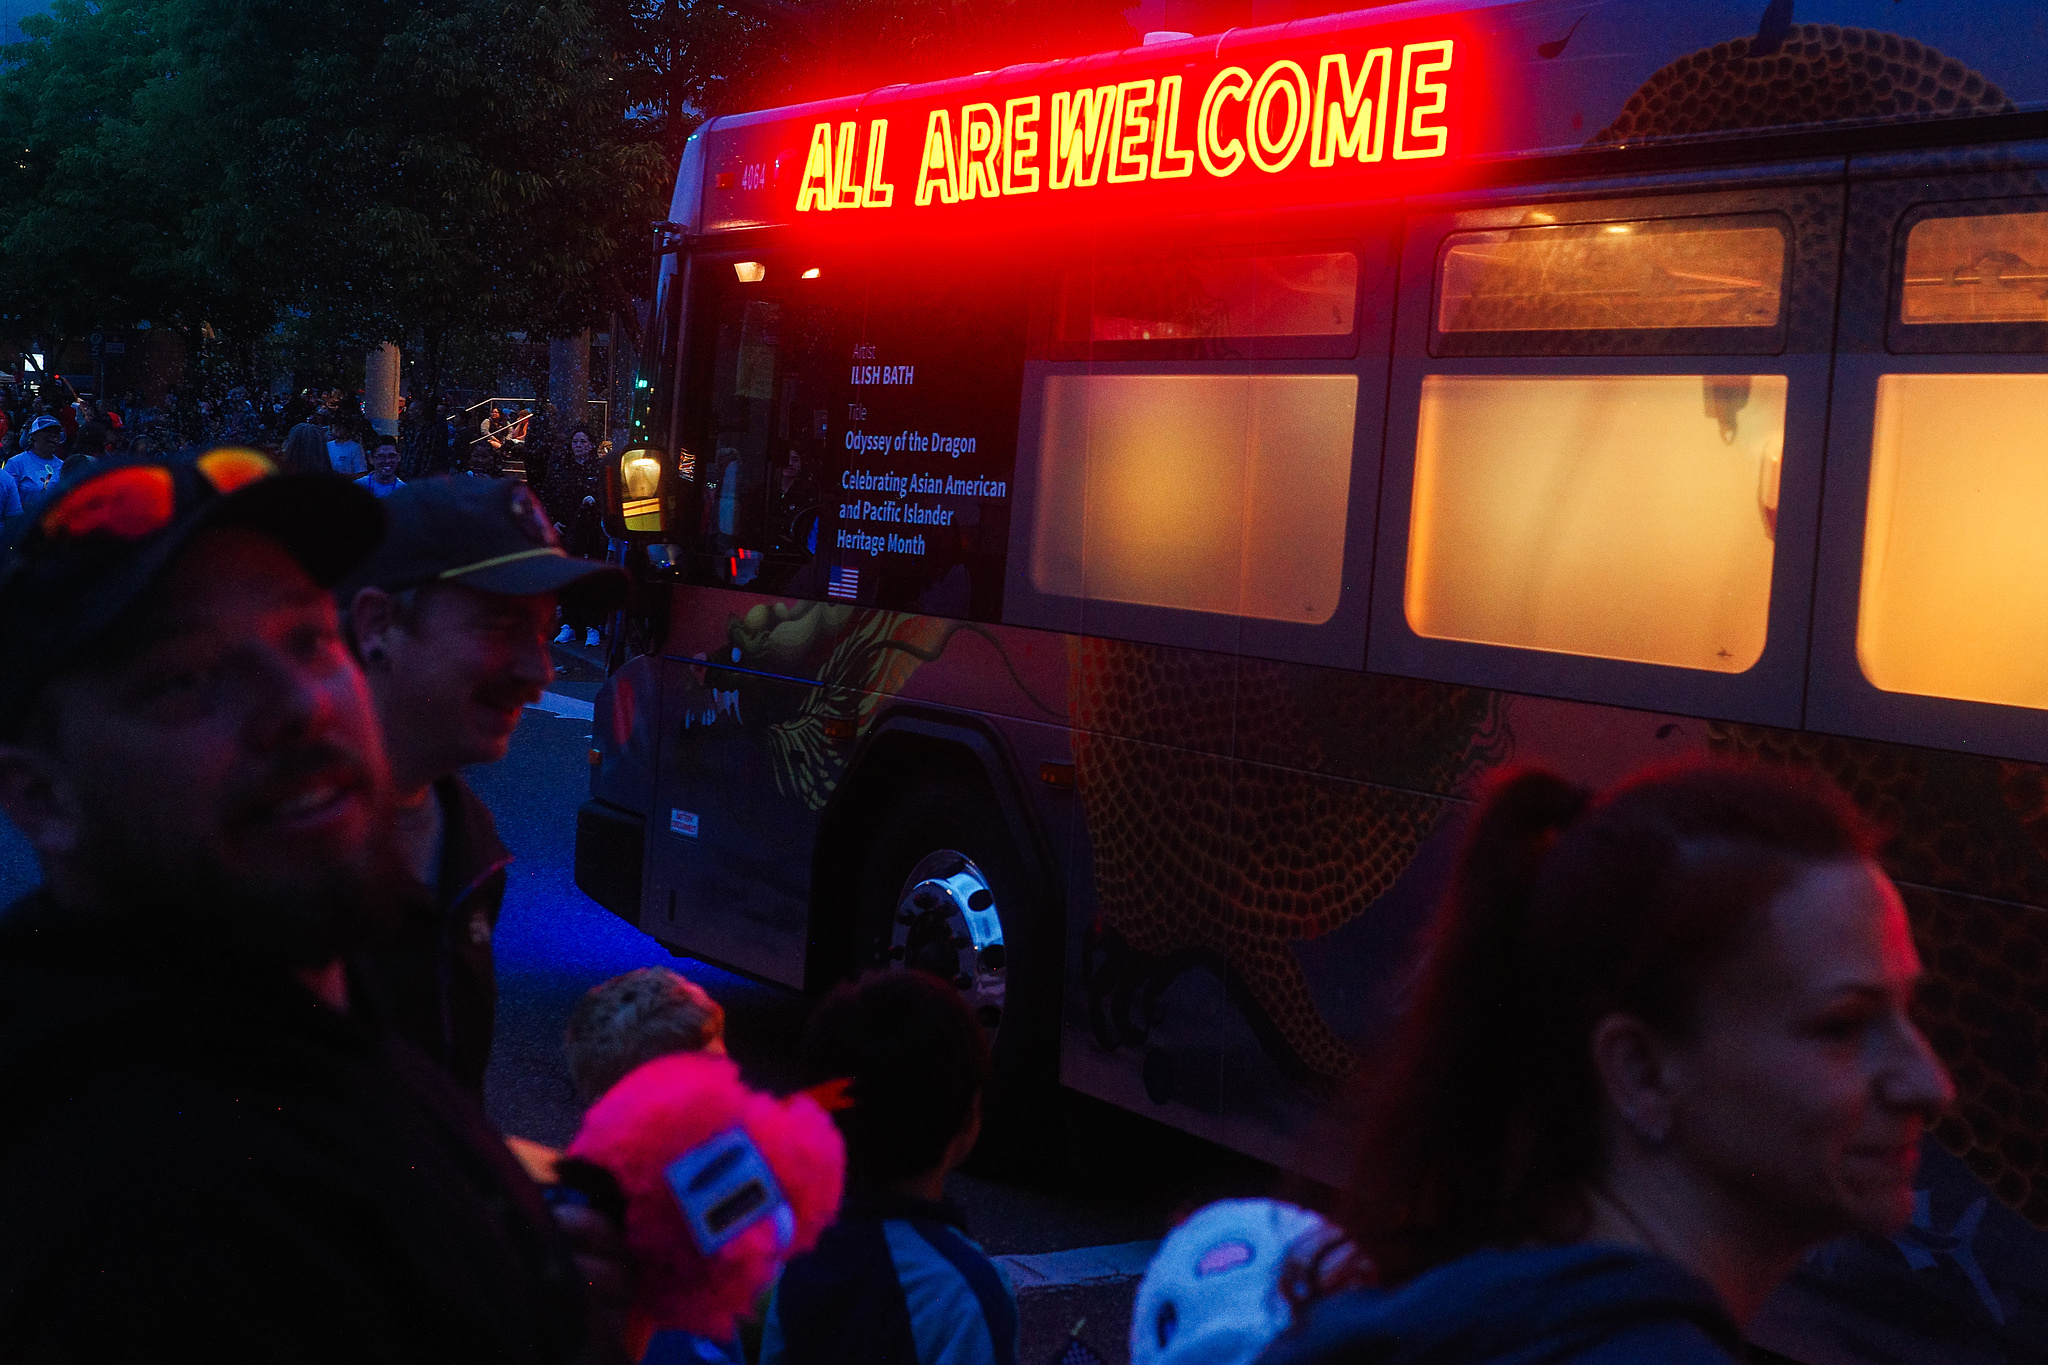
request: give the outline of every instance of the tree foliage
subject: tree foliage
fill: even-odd
[[[677,152],[703,116],[1117,46],[1131,39],[1121,0],[269,0],[56,0],[49,12],[22,21],[28,40],[0,52],[0,135],[12,143],[0,173],[0,309],[52,339],[144,319],[195,330],[203,321],[236,344],[343,354],[391,338],[425,361],[430,389],[441,358],[508,330],[566,336],[618,309],[645,287],[648,220],[662,217]]]
[[[646,127],[627,116],[634,34],[625,0],[146,0],[59,0],[49,14],[23,20],[27,41],[0,53],[0,128],[17,149],[0,184],[0,308],[56,336],[147,317],[251,340],[288,319],[295,331],[358,347],[393,338],[433,350],[464,328],[572,333],[628,300],[645,269],[646,223],[664,204],[669,168]]]
[[[890,84],[933,79],[1017,63],[1082,55],[1127,44],[1134,38],[1124,14],[1129,0],[639,0],[630,17],[635,38],[634,99],[673,157],[701,117],[862,91]]]

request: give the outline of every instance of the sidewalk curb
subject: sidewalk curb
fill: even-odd
[[[1028,1289],[1062,1288],[1140,1278],[1159,1244],[1157,1239],[1036,1254],[994,1257],[1007,1270],[1020,1295]]]
[[[1025,1365],[1046,1365],[1054,1361],[1069,1340],[1077,1338],[1107,1365],[1128,1365],[1130,1319],[1136,1286],[1158,1243],[1149,1241],[1081,1248],[1068,1251],[995,1257],[1017,1292],[1020,1321],[1019,1361]]]
[[[544,692],[537,701],[528,704],[527,709],[537,710],[561,717],[590,722],[594,719],[594,708],[591,702],[552,692]]]

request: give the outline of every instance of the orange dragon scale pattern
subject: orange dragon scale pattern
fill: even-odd
[[[1141,959],[1200,957],[1222,963],[1284,1069],[1327,1084],[1354,1071],[1360,1057],[1328,1024],[1313,998],[1292,946],[1327,935],[1367,911],[1400,877],[1449,808],[1437,795],[1460,781],[1497,730],[1489,695],[1474,690],[1282,666],[1083,637],[1070,642],[1076,781],[1094,851],[1099,936]],[[1340,749],[1410,756],[1409,771],[1393,774],[1422,790],[1359,783],[1224,756],[1270,750],[1316,769],[1342,764]],[[1325,690],[1290,696],[1292,680],[1313,677]],[[1238,715],[1240,695],[1258,698],[1258,716]]]

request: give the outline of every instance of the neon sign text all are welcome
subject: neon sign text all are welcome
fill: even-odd
[[[1181,72],[994,97],[879,117],[814,122],[794,208],[799,214],[872,209],[931,209],[977,201],[1155,182],[1223,181],[1239,175],[1298,175],[1444,158],[1450,150],[1458,90],[1457,45],[1450,37],[1224,66],[1206,75]]]

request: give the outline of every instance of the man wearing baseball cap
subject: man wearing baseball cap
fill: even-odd
[[[346,578],[337,595],[353,646],[367,676],[391,764],[399,845],[415,880],[399,934],[373,956],[388,1005],[398,1025],[481,1104],[495,1015],[496,989],[492,944],[509,860],[488,811],[459,774],[463,767],[502,759],[526,705],[538,700],[554,674],[547,641],[559,595],[603,609],[625,596],[626,578],[613,566],[568,556],[530,489],[515,480],[439,479],[404,484],[382,499],[391,527],[378,551]]]
[[[15,480],[22,503],[28,508],[57,481],[64,464],[62,450],[66,432],[55,417],[44,415],[34,419],[28,428],[29,448],[6,462],[3,470]]]
[[[230,448],[176,463],[114,461],[54,488],[0,563],[0,806],[38,854],[44,884],[0,913],[0,1230],[0,1351],[10,1362],[488,1360],[553,1365],[575,1359],[585,1322],[574,1261],[540,1197],[461,1093],[381,1019],[347,963],[391,921],[390,782],[367,689],[344,644],[328,588],[375,545],[383,522],[374,498],[326,476],[279,475],[260,454]]]

